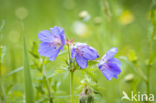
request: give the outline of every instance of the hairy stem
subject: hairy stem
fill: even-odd
[[[46,76],[46,73],[44,65],[43,67],[43,76],[45,80],[48,92],[49,98],[49,102],[52,103],[53,103],[53,100],[50,88],[49,82]]]
[[[74,94],[73,85],[73,81],[74,77],[73,79],[74,73],[75,72],[71,71],[71,78],[70,83],[71,87],[71,91],[72,103],[74,103]]]
[[[150,66],[148,64],[146,74],[147,79],[146,82],[146,91],[149,98],[150,90]],[[146,103],[150,103],[150,101],[149,101]]]
[[[1,78],[1,67],[2,69],[1,62],[1,57],[0,60],[0,80]]]
[[[69,58],[68,56],[69,60],[69,69],[71,73],[70,84],[70,90],[71,98],[72,100],[71,99],[72,103],[74,103],[74,91],[73,86],[74,88],[73,83],[74,73],[74,69],[72,68],[71,57],[70,46],[68,44],[68,52],[69,56],[68,54]]]
[[[134,63],[135,67],[136,65],[137,71],[142,79],[145,81],[147,80],[146,76],[140,67],[141,66],[137,63],[139,62]]]
[[[71,69],[71,57],[70,46],[68,44],[68,52],[69,64],[69,69]]]

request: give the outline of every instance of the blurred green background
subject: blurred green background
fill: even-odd
[[[145,93],[147,92],[147,83],[142,77],[149,78],[148,81],[150,85],[150,93],[156,95],[156,75],[155,77],[156,69],[156,61],[154,61],[156,50],[155,52],[156,44],[156,19],[155,0],[82,0],[0,0],[0,46],[1,50],[0,75],[0,103],[23,103],[25,98],[24,91],[24,80],[25,76],[23,74],[23,45],[22,32],[24,33],[26,41],[28,55],[29,59],[30,69],[35,100],[36,103],[48,103],[48,93],[45,81],[42,81],[43,75],[39,67],[43,58],[38,55],[37,49],[40,42],[38,39],[38,34],[40,31],[49,29],[55,26],[59,26],[65,29],[66,38],[74,39],[74,42],[83,42],[97,49],[97,50],[101,58],[106,52],[106,51],[113,47],[117,47],[119,51],[116,56],[116,58],[120,59],[122,63],[122,71],[118,78],[108,81],[99,70],[96,65],[90,66],[84,70],[75,71],[74,83],[75,103],[79,103],[79,96],[84,87],[85,83],[94,91],[93,96],[95,100],[95,103],[130,103],[126,100],[121,100],[123,90],[130,96],[131,91]],[[52,95],[54,96],[55,103],[71,103],[70,92],[70,76],[68,72],[61,69],[66,67],[65,60],[69,58],[66,53],[67,49],[66,47],[64,51],[59,55],[55,61],[46,61],[49,63],[45,63],[46,76],[48,79]],[[21,22],[24,23],[24,31],[22,31]],[[148,76],[148,71],[150,71]],[[134,101],[138,103],[140,102]]]

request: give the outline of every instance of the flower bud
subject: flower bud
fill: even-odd
[[[87,88],[89,87],[85,88],[84,89],[81,93],[80,96],[80,103],[93,103],[94,101],[93,93],[91,89],[92,88]]]
[[[82,20],[87,21],[91,18],[90,17],[89,13],[85,10],[83,12],[82,10],[79,14],[80,19],[84,19]]]

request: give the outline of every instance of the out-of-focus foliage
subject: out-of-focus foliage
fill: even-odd
[[[89,65],[86,69],[82,70],[77,66],[78,70],[75,71],[74,76],[74,85],[75,103],[79,103],[80,100],[84,101],[91,97],[95,103],[130,103],[126,100],[121,101],[123,90],[129,95],[131,95],[131,91],[143,93],[146,93],[147,80],[150,82],[150,92],[156,96],[156,87],[155,89],[156,81],[155,77],[156,57],[156,4],[155,0],[122,0],[118,1],[112,0],[44,0],[0,0],[0,74],[0,102],[13,103],[23,103],[25,99],[24,84],[24,80],[27,76],[22,75],[24,71],[23,60],[23,45],[21,21],[24,21],[24,31],[27,48],[25,52],[27,52],[29,59],[29,65],[34,93],[34,98],[36,103],[48,103],[50,96],[53,97],[55,103],[71,103],[70,88],[70,73],[67,64],[68,63],[67,46],[65,46],[64,51],[61,52],[55,61],[49,61],[48,58],[40,56],[38,53],[38,47],[40,43],[38,39],[38,33],[43,30],[46,30],[55,26],[59,26],[65,29],[65,34],[68,39],[74,39],[74,42],[84,42],[98,50],[100,57],[95,61],[90,61]],[[108,81],[100,71],[97,66],[98,61],[111,47],[117,47],[119,51],[115,57],[121,60],[122,68],[121,66],[122,71],[118,78]],[[148,76],[146,75],[147,67],[150,67],[150,79],[148,80]],[[89,90],[89,92],[82,93],[87,90]],[[49,93],[48,87],[51,89]]]

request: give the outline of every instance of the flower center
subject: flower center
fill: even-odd
[[[77,48],[76,47],[76,51],[78,55],[83,56],[84,56],[84,51],[82,51],[82,48],[85,48],[82,46]]]
[[[108,65],[108,61],[102,65],[103,70],[110,69],[110,67]]]
[[[63,45],[59,42],[52,42],[48,45],[51,47],[52,46],[59,46],[59,47]]]
[[[55,34],[54,39],[54,41],[49,44],[50,48],[52,46],[57,46],[62,47],[62,43],[60,39],[61,38],[58,38]]]

